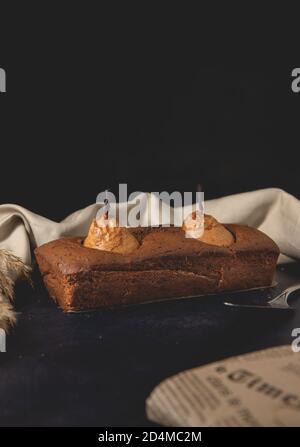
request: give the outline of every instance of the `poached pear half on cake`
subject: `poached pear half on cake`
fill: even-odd
[[[130,232],[127,228],[118,226],[116,219],[110,218],[107,215],[103,214],[100,219],[93,219],[87,236],[84,240],[83,245],[88,248],[92,248],[102,250],[123,254],[127,254],[131,253],[139,247],[139,244],[137,240]]]

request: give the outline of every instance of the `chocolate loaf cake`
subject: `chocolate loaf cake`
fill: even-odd
[[[35,250],[38,265],[49,293],[64,311],[77,311],[98,308],[104,308],[184,296],[192,296],[259,287],[265,287],[271,285],[279,252],[277,245],[267,236],[258,230],[246,226],[234,225],[222,225],[217,222],[212,233],[212,244],[210,242],[208,226],[202,240],[185,237],[183,229],[175,227],[137,228],[126,229],[138,242],[129,254],[92,248],[84,245],[84,238],[65,238],[53,241],[41,246]],[[216,237],[221,243],[217,245]],[[226,243],[222,244],[222,237]]]

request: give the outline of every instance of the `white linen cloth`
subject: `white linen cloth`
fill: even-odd
[[[280,260],[286,260],[286,257],[300,259],[300,201],[283,190],[272,188],[260,190],[233,195],[205,202],[205,213],[213,215],[219,221],[225,223],[235,223],[244,224],[258,228],[271,237],[278,245],[282,254]],[[87,233],[90,223],[100,206],[99,204],[94,204],[73,213],[59,223],[50,220],[34,213],[18,205],[7,204],[0,206],[0,248],[8,251],[22,260],[26,265],[30,265],[32,260],[32,250],[36,247],[55,239],[66,236],[81,236]],[[8,323],[13,322],[15,315],[11,313],[11,318],[7,318],[7,312],[10,307],[9,299],[6,295],[0,279],[0,315],[0,328],[2,319],[6,319]],[[18,268],[10,272],[4,258],[0,263],[1,270],[13,283],[18,275]],[[2,296],[2,314],[1,311],[1,294]],[[2,327],[8,326],[3,322]],[[3,311],[4,303],[6,307]]]

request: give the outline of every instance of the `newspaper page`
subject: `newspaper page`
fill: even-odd
[[[146,411],[149,419],[164,426],[206,427],[213,426],[225,427],[300,426],[300,353],[294,353],[289,345],[259,351],[227,359],[183,372],[167,379],[157,386],[146,401]]]

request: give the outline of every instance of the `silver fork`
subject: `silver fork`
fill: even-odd
[[[300,288],[300,283],[294,285],[287,288],[274,298],[266,303],[260,304],[239,304],[231,302],[224,302],[225,305],[237,308],[242,308],[273,309],[277,309],[294,310],[296,309],[288,304],[288,299],[291,293],[292,293]]]

